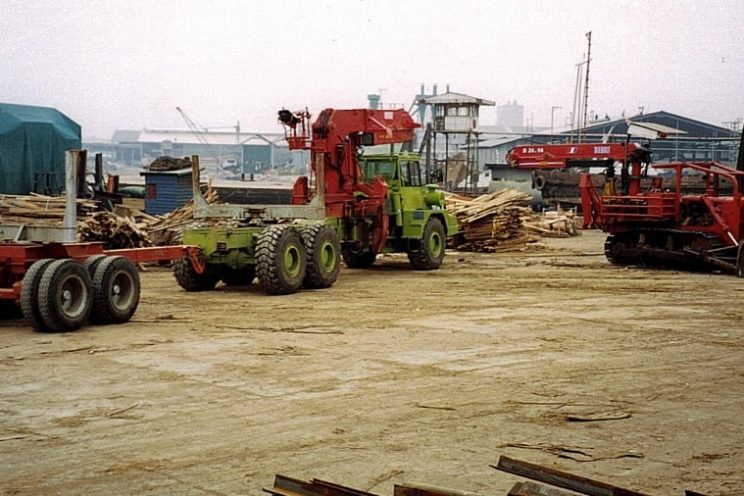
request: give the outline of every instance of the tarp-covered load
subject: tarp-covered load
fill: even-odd
[[[46,193],[59,193],[64,187],[64,173],[65,149],[81,149],[81,130],[79,125],[57,110],[52,108],[0,103],[0,194],[27,194],[31,192]]]

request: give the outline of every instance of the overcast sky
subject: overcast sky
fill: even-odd
[[[350,108],[367,106],[366,94],[381,92],[383,101],[409,107],[422,83],[439,83],[440,94],[448,82],[452,90],[503,103],[514,100],[525,106],[525,118],[548,127],[553,105],[556,125],[565,122],[573,103],[577,64],[586,50],[586,31],[593,31],[588,109],[615,117],[635,114],[642,105],[646,112],[665,110],[720,125],[744,116],[744,5],[741,0],[676,1],[660,0],[489,1],[321,0],[293,1],[136,1],[0,0],[0,102],[56,107],[81,125],[84,137],[110,138],[115,129],[187,128],[174,107],[179,106],[196,122],[205,127],[232,126],[239,120],[244,130],[280,132],[275,113],[279,108]],[[494,108],[482,112],[482,124],[495,124]]]

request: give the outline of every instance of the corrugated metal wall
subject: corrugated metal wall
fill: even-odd
[[[191,175],[178,175],[166,173],[160,173],[150,172],[145,175],[146,192],[145,203],[145,212],[152,215],[158,215],[165,214],[183,206],[191,199],[192,195]]]

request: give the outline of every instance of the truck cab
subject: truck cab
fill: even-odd
[[[371,183],[377,175],[387,183],[389,195],[386,201],[386,210],[389,216],[388,235],[385,251],[389,252],[400,251],[409,252],[421,250],[421,243],[432,237],[426,235],[427,226],[436,231],[440,230],[437,225],[442,225],[442,243],[445,237],[456,234],[458,228],[456,219],[447,211],[444,192],[435,184],[426,184],[418,153],[396,153],[362,155],[359,159],[360,169],[365,182]],[[437,244],[439,235],[437,231],[432,241]]]

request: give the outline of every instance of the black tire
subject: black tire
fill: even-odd
[[[26,272],[21,283],[21,295],[20,299],[21,305],[21,310],[27,323],[34,328],[43,331],[48,331],[50,330],[43,320],[41,314],[38,303],[39,284],[45,269],[55,260],[53,259],[40,259],[32,264]]]
[[[196,292],[213,290],[220,278],[216,270],[208,265],[203,273],[199,274],[195,271],[189,259],[183,258],[174,262],[173,269],[174,276],[178,284],[187,291],[192,292]]]
[[[94,277],[95,271],[97,267],[104,258],[106,258],[106,255],[101,254],[97,255],[94,255],[87,258],[83,263],[84,268],[88,271],[92,279]]]
[[[535,174],[533,177],[533,186],[535,190],[541,191],[545,188],[546,179],[544,176]]]
[[[369,268],[375,263],[377,255],[376,253],[371,251],[359,252],[354,251],[348,248],[342,248],[342,255],[344,263],[350,268]]]
[[[265,229],[258,238],[256,245],[256,270],[260,286],[268,293],[277,295],[294,293],[301,287],[306,271],[306,251],[299,234],[293,226],[284,224],[271,226]]]
[[[103,324],[116,324],[129,321],[137,309],[140,299],[140,280],[138,270],[129,259],[119,256],[106,257],[97,264],[92,282],[92,289],[94,302],[91,317],[92,322]]]
[[[411,266],[417,270],[433,270],[437,269],[441,266],[445,253],[445,246],[446,240],[444,227],[440,219],[434,217],[430,217],[426,224],[417,250],[408,252],[408,256]]]
[[[331,287],[337,279],[340,269],[340,251],[338,235],[335,229],[325,224],[320,223],[304,226],[299,230],[307,252],[307,264],[305,277],[303,281],[303,287],[314,289]]]
[[[233,269],[229,267],[223,267],[220,272],[220,279],[228,286],[247,286],[252,284],[256,273],[255,266],[251,265],[248,265],[238,269]]]
[[[737,256],[736,267],[736,275],[740,278],[744,278],[744,238],[740,243]]]
[[[90,275],[80,262],[72,259],[61,259],[53,262],[45,269],[39,284],[38,297],[38,305],[41,316],[47,328],[41,330],[56,331],[70,331],[78,329],[87,321],[92,309],[93,301]]]

